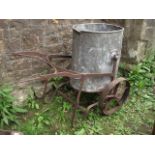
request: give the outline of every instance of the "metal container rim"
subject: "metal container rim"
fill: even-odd
[[[97,33],[102,34],[113,33],[117,33],[125,31],[124,30],[124,28],[120,26],[114,24],[100,23],[85,23],[81,24],[76,24],[72,26],[72,29],[77,32],[82,33]],[[118,30],[114,30],[102,31],[96,31],[82,30],[81,31],[77,30],[77,28],[76,27],[81,25],[102,25],[111,26],[117,28],[118,28]]]

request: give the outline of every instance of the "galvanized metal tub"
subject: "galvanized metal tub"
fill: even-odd
[[[117,54],[118,56],[118,61],[116,71],[117,74],[118,65],[120,60],[121,54],[122,43],[123,35],[124,28],[114,25],[102,23],[89,23],[87,24],[82,24],[74,25],[73,28],[73,47],[72,58],[72,62],[71,66],[73,71],[76,71],[82,73],[103,73],[112,72],[113,67],[113,63],[112,58],[113,54]],[[106,87],[107,83],[108,85],[111,80],[111,77],[90,77],[85,80],[83,86],[82,91],[87,92],[98,92]],[[80,88],[80,80],[78,79],[70,79],[71,86],[75,89],[79,90]]]

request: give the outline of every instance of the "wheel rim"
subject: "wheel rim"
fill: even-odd
[[[126,79],[121,77],[121,78],[116,79],[114,80],[110,83],[108,85],[104,91],[103,90],[102,96],[103,100],[102,101],[102,113],[105,115],[110,115],[114,113],[120,109],[127,99],[129,95],[130,88],[130,84],[129,83]],[[115,101],[115,104],[111,104],[112,101]],[[119,95],[120,90],[119,90],[120,88],[122,92]],[[122,82],[124,85],[124,87],[122,87]]]

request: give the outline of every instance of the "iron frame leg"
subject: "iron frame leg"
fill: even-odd
[[[73,110],[71,120],[71,127],[74,127],[74,124],[76,112],[79,107],[81,94],[82,93],[82,89],[84,82],[84,78],[82,77],[80,81],[80,88],[77,95],[76,102],[73,106]]]

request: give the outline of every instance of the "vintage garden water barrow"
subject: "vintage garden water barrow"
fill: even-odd
[[[44,97],[47,93],[47,85],[50,79],[54,77],[68,77],[70,81],[71,86],[77,91],[76,101],[71,101],[70,97],[67,97],[64,93],[58,92],[65,98],[73,103],[72,126],[74,121],[76,110],[79,109],[87,114],[92,107],[97,106],[99,107],[104,115],[109,115],[115,112],[120,109],[123,104],[126,100],[129,94],[130,86],[129,82],[123,77],[116,78],[116,76],[121,55],[122,41],[124,28],[114,25],[102,23],[91,23],[87,24],[79,24],[73,26],[73,48],[72,55],[56,54],[44,54],[36,52],[19,52],[14,55],[26,56],[30,56],[41,60],[54,70],[50,73],[45,75],[41,75],[35,78],[29,80],[42,80],[45,82],[44,91],[42,97]],[[99,98],[98,102],[88,105],[88,107],[83,107],[80,103],[81,92],[98,93],[100,97]],[[71,59],[71,68],[69,69],[63,68],[53,63],[57,59]],[[115,104],[110,101],[114,101],[115,99]],[[55,60],[52,62],[53,58]]]

